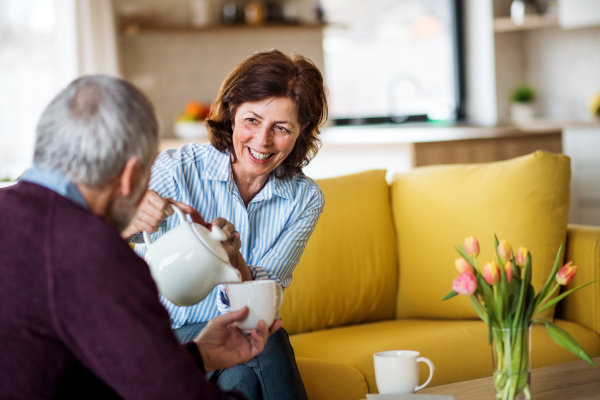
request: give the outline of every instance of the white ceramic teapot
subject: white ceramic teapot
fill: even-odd
[[[203,300],[217,284],[226,283],[241,282],[241,276],[238,270],[229,264],[229,258],[221,243],[226,237],[225,233],[219,228],[213,226],[211,231],[199,224],[187,221],[185,214],[175,205],[171,205],[180,220],[180,225],[170,230],[153,243],[148,232],[142,232],[147,247],[146,260],[149,265],[151,272],[160,293],[176,305],[183,306],[188,306],[196,304]]]

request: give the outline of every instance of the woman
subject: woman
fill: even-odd
[[[317,184],[301,172],[319,149],[319,129],[327,118],[326,94],[321,73],[311,61],[299,55],[289,56],[277,50],[254,53],[237,66],[223,82],[207,123],[210,145],[189,144],[178,150],[169,150],[159,155],[153,167],[149,191],[127,233],[132,234],[142,230],[157,231],[156,236],[179,224],[175,218],[164,219],[172,213],[166,199],[175,202],[197,222],[204,223],[202,217],[223,228],[228,238],[224,243],[232,264],[240,271],[243,280],[272,279],[285,289],[291,283],[292,273],[323,210],[324,197]],[[306,393],[296,366],[293,352],[286,331],[280,328],[279,333],[270,338],[262,354],[249,362],[215,374],[211,378],[224,388],[241,390],[249,399],[306,399]],[[211,318],[230,310],[224,285],[220,285],[203,302],[191,307],[178,307],[162,297],[161,301],[169,311],[175,332],[181,342],[193,340]],[[139,234],[132,238],[137,242],[142,242]]]

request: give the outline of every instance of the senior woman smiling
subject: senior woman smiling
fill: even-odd
[[[177,150],[169,150],[159,155],[152,169],[150,189],[126,235],[146,230],[162,234],[179,223],[172,218],[164,219],[173,213],[167,203],[175,202],[196,221],[204,224],[204,218],[223,228],[228,238],[224,243],[232,264],[241,272],[243,280],[266,279],[275,280],[283,289],[290,285],[293,272],[323,210],[325,199],[317,184],[301,172],[319,149],[319,129],[327,118],[326,94],[321,73],[311,61],[299,55],[288,55],[276,50],[254,53],[237,66],[223,82],[207,123],[210,145],[189,144]],[[263,353],[249,362],[215,374],[210,378],[223,388],[240,390],[250,399],[307,399],[306,393],[295,362],[294,354],[285,329],[280,329],[268,342]],[[213,317],[229,311],[228,299],[223,284],[199,304],[191,307],[179,307],[162,298],[163,303],[169,312],[175,333],[182,342],[192,340]],[[132,241],[141,242],[140,234],[135,234]]]

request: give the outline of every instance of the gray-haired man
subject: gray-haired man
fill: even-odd
[[[178,399],[222,399],[243,397],[232,393],[224,393],[204,379],[204,372],[229,367],[253,358],[262,350],[269,334],[282,325],[276,322],[269,333],[264,323],[248,337],[232,324],[245,317],[247,310],[228,314],[213,320],[195,341],[180,346],[171,331],[168,314],[159,302],[157,292],[146,265],[120,236],[120,231],[128,225],[145,193],[152,163],[157,152],[158,128],[152,105],[139,91],[125,81],[103,76],[90,76],[74,81],[49,104],[38,124],[33,168],[26,173],[18,184],[0,191],[0,374],[0,398],[21,399],[77,398]]]

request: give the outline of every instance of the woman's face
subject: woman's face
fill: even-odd
[[[234,165],[235,172],[244,174],[247,178],[266,177],[272,171],[276,169],[292,151],[301,129],[298,119],[297,107],[291,99],[271,97],[257,102],[245,103],[238,107],[233,124],[233,144],[238,161]]]

